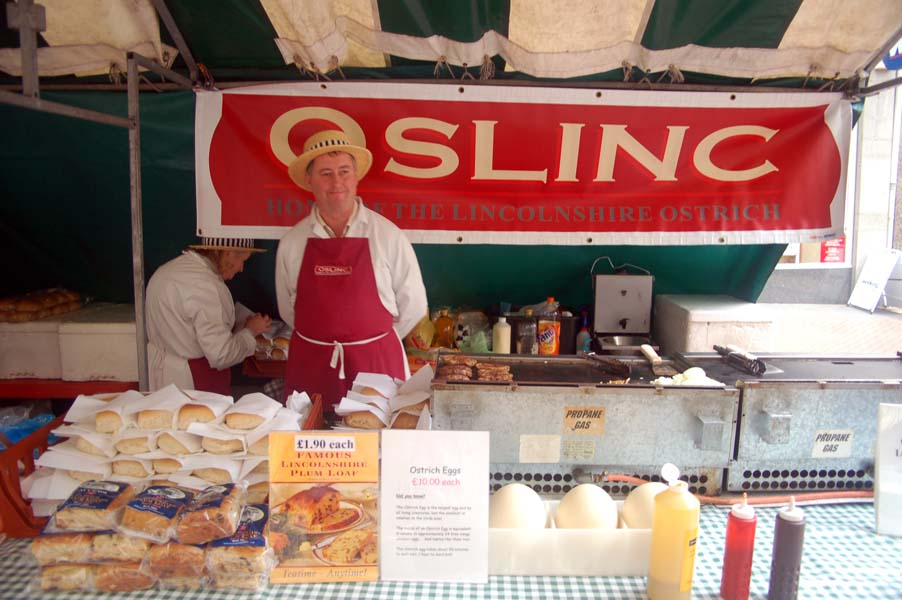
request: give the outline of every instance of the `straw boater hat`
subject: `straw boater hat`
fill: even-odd
[[[304,144],[303,151],[288,167],[289,176],[300,188],[311,191],[307,181],[307,167],[316,157],[332,152],[345,152],[355,157],[358,179],[363,178],[370,168],[372,161],[372,155],[365,147],[354,145],[345,132],[337,130],[327,130],[315,134],[309,137]]]
[[[201,237],[201,243],[187,246],[192,249],[217,250],[250,251],[248,252],[265,252],[265,249],[255,247],[255,240],[248,238],[231,238],[209,237]]]

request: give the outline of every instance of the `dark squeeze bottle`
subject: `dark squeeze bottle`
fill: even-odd
[[[795,506],[795,498],[791,497],[789,506],[780,509],[776,518],[771,569],[768,596],[768,600],[794,600],[797,596],[804,537],[805,521],[804,511]]]
[[[742,503],[734,505],[728,517],[727,522],[720,595],[723,600],[747,600],[749,596],[750,582],[756,527],[756,517],[754,508],[747,503],[747,493],[743,493]]]

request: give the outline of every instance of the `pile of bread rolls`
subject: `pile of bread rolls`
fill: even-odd
[[[386,428],[397,429],[416,429],[424,410],[428,411],[429,398],[427,393],[410,396],[397,393],[393,394],[356,382],[350,391],[336,408],[336,414],[342,417],[342,426],[349,428],[370,430]]]
[[[79,293],[61,288],[51,288],[12,297],[0,298],[0,322],[26,322],[78,310],[82,305]]]
[[[274,321],[272,326],[267,330],[255,336],[256,344],[254,356],[257,360],[268,360],[283,361],[287,360],[292,332],[290,328],[283,322],[279,321]]]
[[[113,481],[88,481],[79,486],[59,508],[42,534],[33,540],[31,550],[40,567],[41,590],[120,592],[150,589],[239,589],[258,590],[265,585],[274,562],[274,554],[267,542],[268,507],[264,504],[245,504],[246,494],[243,484],[214,485],[197,492],[177,486],[161,485],[142,486]]]

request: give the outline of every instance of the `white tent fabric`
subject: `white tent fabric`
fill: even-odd
[[[104,74],[116,69],[124,72],[127,66],[126,53],[132,51],[152,59],[169,68],[178,54],[177,50],[161,42],[158,17],[150,0],[39,0],[46,10],[46,30],[40,33],[49,46],[37,50],[38,72],[40,76],[78,75],[82,76]],[[15,76],[22,76],[21,53],[18,48],[0,49],[0,70]]]

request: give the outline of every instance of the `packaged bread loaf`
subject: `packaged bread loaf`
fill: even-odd
[[[195,496],[178,520],[176,537],[181,544],[202,544],[235,534],[246,491],[243,486],[236,484],[225,484],[207,487]]]
[[[135,489],[129,483],[109,481],[87,481],[82,484],[62,503],[54,516],[54,524],[57,529],[71,531],[99,531],[115,529],[122,510],[135,494]]]
[[[112,531],[92,534],[90,562],[129,561],[139,561],[143,560],[151,545],[150,541],[146,539],[135,537]]]
[[[88,533],[50,533],[40,535],[32,540],[31,551],[38,564],[42,566],[69,563],[83,563],[91,561],[91,549],[92,535]]]
[[[192,491],[179,487],[154,485],[147,488],[128,503],[123,512],[119,530],[124,533],[158,542],[166,542],[173,536],[178,516],[188,505],[195,495]]]
[[[96,565],[94,573],[94,586],[97,591],[106,592],[124,592],[151,589],[155,583],[155,578],[144,570],[140,562],[117,562]]]
[[[249,505],[243,508],[238,528],[234,535],[211,542],[207,548],[207,563],[209,572],[214,575],[268,573],[272,568],[274,561],[274,555],[267,543],[266,534],[269,510],[265,504]]]
[[[57,590],[62,591],[89,591],[95,588],[93,575],[94,565],[88,564],[62,564],[42,567],[40,577],[41,589],[45,591]]]
[[[155,545],[150,549],[147,566],[149,570],[155,577],[164,578],[199,577],[203,575],[205,568],[205,550],[199,546],[182,544],[175,542],[168,543]]]

